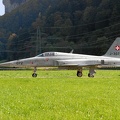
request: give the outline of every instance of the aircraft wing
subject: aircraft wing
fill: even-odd
[[[101,65],[101,61],[100,60],[96,60],[82,59],[73,59],[71,60],[58,60],[57,62],[58,66],[78,66],[83,67],[92,66],[96,66]]]

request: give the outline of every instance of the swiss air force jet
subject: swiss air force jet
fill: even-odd
[[[37,67],[59,67],[72,68],[77,69],[77,75],[78,77],[82,77],[83,76],[82,69],[84,67],[88,67],[89,69],[88,77],[94,77],[95,72],[95,68],[98,67],[120,67],[120,37],[118,38],[116,38],[116,39],[105,55],[101,56],[86,55],[82,54],[65,53],[61,52],[46,52],[34,57],[23,59],[13,61],[2,63],[1,62],[0,66],[11,67],[33,67],[34,69],[34,73],[33,71],[32,77],[37,77],[37,72],[36,74]]]

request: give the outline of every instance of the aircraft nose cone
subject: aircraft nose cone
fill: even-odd
[[[0,66],[5,67],[9,67],[10,65],[10,63],[1,63]]]
[[[3,67],[13,67],[14,63],[12,62],[4,62],[6,63],[1,63],[0,66]]]

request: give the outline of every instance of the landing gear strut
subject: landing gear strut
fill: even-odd
[[[37,77],[37,72],[36,74],[37,69],[38,68],[34,67],[34,74],[33,72],[32,77]]]

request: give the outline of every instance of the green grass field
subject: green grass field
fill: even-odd
[[[76,71],[65,70],[55,71],[46,71],[38,70],[38,78],[31,78],[32,71],[28,70],[19,70],[15,71],[0,71],[0,120],[120,120],[120,70],[97,70],[97,73],[94,78],[87,78],[87,70],[85,70],[83,78],[76,77]]]

